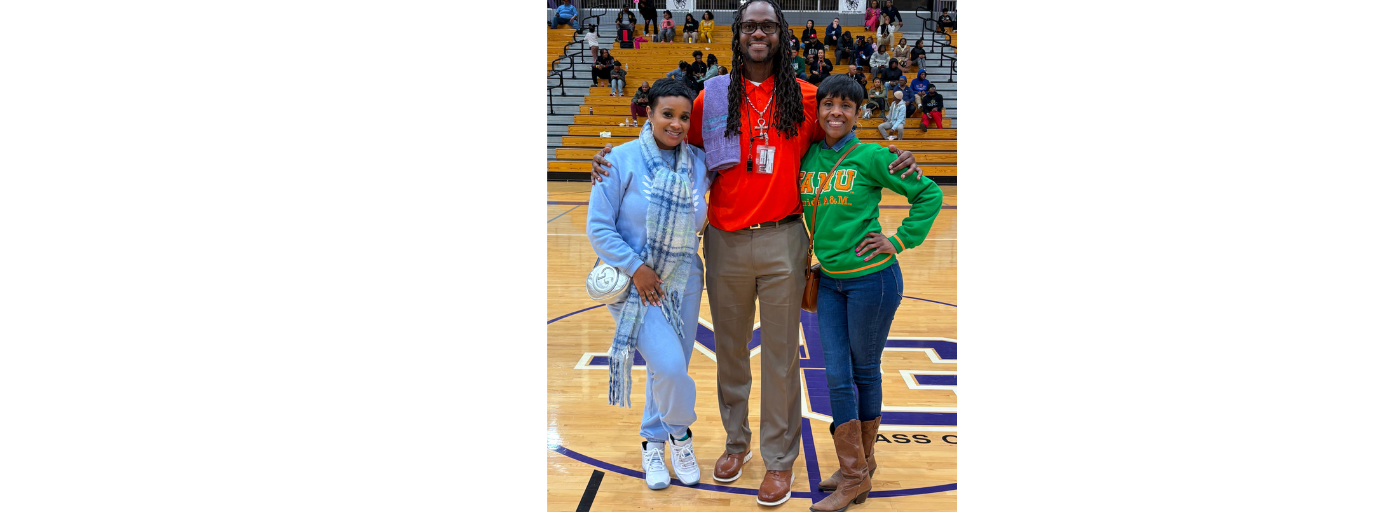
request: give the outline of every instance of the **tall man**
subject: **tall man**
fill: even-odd
[[[800,163],[810,145],[824,138],[824,132],[816,123],[816,86],[797,80],[792,64],[791,42],[785,37],[787,24],[774,0],[749,0],[734,15],[732,46],[734,73],[711,78],[694,103],[688,142],[706,148],[707,166],[720,172],[711,189],[703,250],[707,265],[706,282],[715,335],[720,416],[727,434],[726,453],[714,464],[713,479],[729,483],[739,478],[744,464],[752,457],[748,399],[752,380],[748,343],[752,338],[756,300],[760,303],[762,388],[760,448],[766,471],[756,498],[761,505],[777,506],[791,497],[792,467],[800,452],[801,409],[798,331],[809,237],[801,220],[798,181]],[[912,153],[889,147],[901,156],[890,166],[890,172],[909,167],[901,176],[920,178]],[[609,144],[593,158],[593,180],[607,176]]]

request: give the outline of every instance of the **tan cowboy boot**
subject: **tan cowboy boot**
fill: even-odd
[[[877,416],[874,420],[861,421],[861,441],[864,453],[866,457],[867,468],[872,481],[877,465],[873,455],[874,445],[882,417]],[[834,491],[840,484],[841,478],[841,472],[838,468],[831,477],[819,483],[819,490],[827,492]],[[832,431],[834,436],[834,427]]]
[[[837,427],[833,438],[840,466],[841,482],[834,492],[819,502],[812,505],[810,509],[815,512],[843,512],[852,504],[860,504],[865,501],[872,486],[867,470],[864,452],[861,442],[861,421],[853,419]]]

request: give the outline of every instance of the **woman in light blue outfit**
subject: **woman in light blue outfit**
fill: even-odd
[[[647,120],[638,139],[618,146],[611,152],[615,177],[596,184],[591,191],[588,218],[588,235],[601,263],[617,267],[633,279],[626,302],[607,306],[618,325],[610,355],[610,404],[630,403],[631,364],[633,351],[640,353],[646,364],[645,399],[641,429],[643,463],[647,485],[654,490],[668,487],[671,476],[664,462],[666,446],[671,447],[670,463],[682,485],[699,483],[699,467],[692,449],[690,425],[695,421],[696,386],[687,371],[697,330],[704,271],[698,252],[698,233],[704,226],[707,210],[704,196],[713,180],[705,165],[703,151],[686,143],[694,94],[685,84],[671,78],[656,81],[650,88]]]

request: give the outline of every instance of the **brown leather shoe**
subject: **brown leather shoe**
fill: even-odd
[[[787,501],[791,495],[791,484],[796,476],[791,470],[785,471],[778,471],[768,470],[759,488],[757,500],[760,505],[769,506],[777,506]]]
[[[714,466],[712,476],[715,481],[722,482],[731,482],[738,479],[742,473],[742,466],[752,458],[752,451],[748,451],[743,454],[736,454],[726,453],[719,458]]]
[[[810,509],[815,512],[844,512],[850,505],[863,503],[867,498],[872,486],[866,467],[866,460],[861,441],[861,421],[853,419],[835,428],[833,437],[842,476],[839,487],[824,499],[812,505]]]
[[[877,466],[873,453],[876,438],[882,417],[878,416],[873,420],[861,422],[861,442],[867,461],[867,470],[872,480]],[[841,483],[841,470],[837,469],[828,479],[819,482],[819,490],[826,492],[834,491]],[[832,431],[833,437],[835,433],[833,425]]]

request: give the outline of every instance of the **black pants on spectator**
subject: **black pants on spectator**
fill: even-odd
[[[606,83],[610,84],[611,74],[611,68],[594,68],[592,73],[595,86],[598,80],[602,80]]]
[[[658,34],[659,29],[659,25],[657,21],[657,11],[654,9],[642,9],[641,13],[644,20],[644,33]]]

